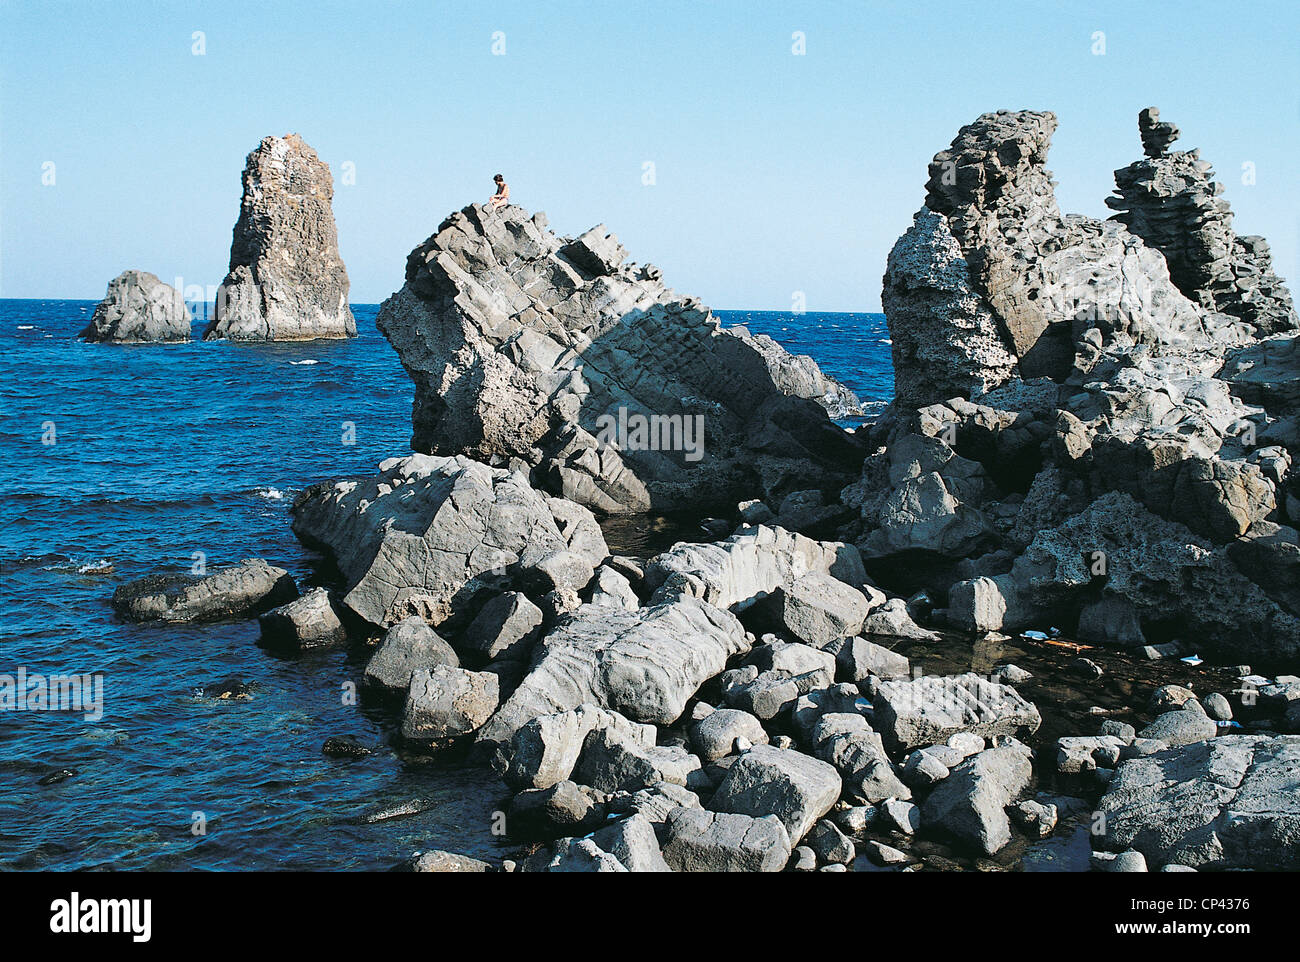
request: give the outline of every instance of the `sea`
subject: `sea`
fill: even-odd
[[[259,648],[256,620],[189,626],[132,624],[116,618],[108,602],[116,586],[149,573],[191,571],[259,556],[290,571],[303,588],[329,581],[329,565],[295,540],[288,511],[296,493],[318,480],[371,472],[383,458],[409,453],[412,384],[374,323],[378,305],[353,305],[360,336],[344,341],[249,346],[223,342],[141,346],[90,345],[76,339],[95,309],[93,300],[0,300],[0,676],[86,675],[103,679],[100,711],[0,710],[0,869],[383,870],[401,864],[416,852],[440,848],[498,860],[513,847],[494,831],[508,796],[495,775],[462,759],[412,756],[395,744],[392,710],[352,698],[367,653],[347,648],[287,658]],[[721,322],[769,335],[792,352],[810,355],[875,409],[893,394],[889,337],[883,314],[718,311]],[[351,736],[374,751],[361,757],[327,757],[321,747],[332,736]],[[203,692],[232,678],[248,686],[247,698],[220,698]]]

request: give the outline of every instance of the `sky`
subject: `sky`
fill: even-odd
[[[0,0],[0,297],[101,298],[109,280],[127,267],[151,271],[169,282],[216,286],[226,272],[245,156],[267,134],[300,133],[333,169],[339,242],[356,303],[379,302],[401,286],[406,255],[451,212],[491,195],[493,173],[505,174],[515,203],[547,214],[552,228],[570,236],[603,222],[639,261],[659,265],[669,285],[718,309],[788,310],[801,298],[808,311],[878,311],[887,253],[923,202],[927,163],[965,124],[987,110],[1031,108],[1055,110],[1060,122],[1049,159],[1062,211],[1106,217],[1114,170],[1142,157],[1135,116],[1150,104],[1183,130],[1177,148],[1197,147],[1214,164],[1241,233],[1268,237],[1280,275],[1299,281],[1300,3],[1164,2],[771,2],[434,2],[39,0]]]

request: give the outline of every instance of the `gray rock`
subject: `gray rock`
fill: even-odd
[[[863,846],[865,854],[876,864],[886,866],[901,865],[909,862],[910,858],[906,853],[876,840],[867,840]]]
[[[671,870],[664,859],[652,822],[641,814],[633,814],[617,821],[593,833],[591,839],[600,849],[614,856],[630,872],[667,872]]]
[[[822,819],[817,822],[807,835],[807,843],[812,849],[822,864],[850,864],[856,856],[855,844],[830,820]]]
[[[921,828],[921,810],[912,802],[899,799],[888,799],[877,807],[877,823],[883,827],[907,836],[913,835]]]
[[[96,307],[90,323],[79,336],[89,342],[147,343],[189,341],[191,334],[192,318],[180,291],[162,281],[152,273],[135,270],[126,270],[109,282],[105,297]]]
[[[409,687],[411,674],[418,669],[446,665],[459,668],[459,660],[454,650],[436,632],[417,616],[412,616],[399,622],[387,631],[379,648],[366,665],[364,678],[367,683],[393,691],[406,691]]]
[[[111,605],[119,615],[137,621],[191,622],[243,617],[263,612],[297,597],[297,588],[291,576],[283,569],[269,565],[263,559],[248,559],[236,565],[203,575],[184,574],[147,576],[116,588]]]
[[[614,855],[604,851],[590,838],[565,838],[556,842],[548,861],[543,861],[534,856],[524,862],[524,871],[553,872],[574,872],[619,873],[629,871]]]
[[[1045,804],[1034,800],[1024,800],[1008,808],[1009,815],[1018,828],[1031,838],[1041,839],[1050,836],[1055,829],[1059,816],[1057,805],[1049,803]]]
[[[910,677],[910,665],[906,657],[883,646],[861,637],[839,639],[826,646],[825,650],[834,654],[840,677],[845,681],[861,682],[871,675],[887,680]]]
[[[540,716],[531,720],[515,732],[507,752],[504,779],[515,788],[546,788],[570,778],[589,735],[592,731],[608,728],[616,730],[621,742],[647,750],[655,745],[657,733],[653,725],[644,725],[631,722],[615,712],[605,710],[593,704],[583,704],[572,710]]]
[[[949,768],[934,755],[924,750],[919,750],[911,753],[903,769],[902,778],[908,785],[915,789],[922,789],[930,787],[948,776]]]
[[[490,863],[463,855],[439,850],[434,850],[421,853],[414,857],[410,864],[411,870],[417,872],[444,873],[483,873],[496,871]]]
[[[203,335],[205,340],[224,338],[242,341],[292,341],[356,336],[356,325],[348,304],[349,280],[338,250],[336,230],[331,207],[333,183],[329,168],[296,133],[281,137],[266,137],[248,156],[243,175],[243,199],[232,242],[229,271],[218,292],[214,317]]]
[[[797,844],[817,820],[825,816],[840,797],[842,785],[839,774],[830,764],[795,751],[759,745],[739,756],[711,798],[710,807],[715,811],[750,815],[756,817],[773,814],[781,820],[791,841]]]
[[[636,722],[669,725],[677,720],[702,683],[723,670],[728,659],[749,649],[744,630],[734,615],[690,597],[629,612],[606,606],[585,605],[561,619],[561,623],[537,644],[530,672],[481,733],[478,740],[488,746],[506,745],[517,730],[534,718],[591,703],[613,710]]]
[[[586,834],[603,825],[605,820],[605,809],[595,799],[590,791],[570,781],[561,781],[547,788],[526,790],[516,795],[509,805],[506,824],[510,836],[517,840],[551,839]]]
[[[525,476],[465,459],[414,455],[382,461],[377,477],[315,484],[298,496],[293,506],[293,531],[308,545],[329,549],[345,579],[344,603],[365,620],[385,627],[416,613],[436,628],[479,595],[528,586],[547,592],[557,587],[581,589],[607,553],[602,544],[584,554],[567,540],[546,498],[531,488]]]
[[[915,623],[908,612],[906,602],[901,598],[892,598],[873,610],[864,621],[861,631],[866,635],[922,641],[938,641],[940,636],[936,633],[922,628]]]
[[[779,586],[764,603],[768,611],[787,633],[803,642],[819,648],[837,639],[858,634],[874,606],[884,602],[884,597],[878,591],[874,600],[856,589],[828,575],[809,573],[788,586]]]
[[[629,580],[626,576],[608,565],[603,565],[597,569],[591,585],[590,603],[598,605],[609,605],[627,610],[634,610],[640,606],[640,601]]]
[[[686,787],[690,773],[701,768],[700,759],[678,746],[644,746],[637,738],[625,736],[616,726],[594,728],[587,736],[573,772],[573,780],[602,792],[634,792],[662,781]]]
[[[1104,818],[1103,847],[1114,852],[1134,848],[1155,865],[1174,863],[1200,868],[1295,871],[1300,864],[1300,736],[1227,735],[1122,763],[1098,808]]]
[[[497,675],[486,672],[473,672],[440,664],[432,668],[417,669],[412,675],[404,712],[402,735],[408,742],[429,746],[474,732],[485,723],[496,709],[499,701],[499,684]]]
[[[1147,711],[1156,715],[1175,708],[1181,708],[1190,701],[1196,700],[1195,693],[1188,688],[1176,685],[1166,685],[1154,691],[1148,703]]]
[[[1163,713],[1150,725],[1141,731],[1140,737],[1144,739],[1153,739],[1165,742],[1172,747],[1179,747],[1214,738],[1217,733],[1217,725],[1203,713],[1181,709]]]
[[[901,751],[942,742],[953,734],[964,730],[986,738],[998,735],[1011,735],[1023,729],[1036,732],[1042,720],[1036,708],[1017,694],[1013,688],[988,681],[971,672],[958,676],[924,676],[911,681],[880,682],[875,700],[876,724],[888,749]]]
[[[347,633],[328,590],[318,587],[295,599],[260,615],[259,622],[263,643],[273,647],[304,650],[342,644],[347,640]]]
[[[713,762],[736,751],[737,739],[746,739],[751,745],[768,743],[768,736],[758,718],[746,712],[733,709],[720,709],[709,714],[695,725],[691,732],[691,740],[696,752],[705,764]]]
[[[1065,737],[1058,739],[1056,751],[1056,769],[1059,774],[1078,774],[1082,772],[1093,772],[1099,768],[1114,768],[1126,743],[1115,735]]]
[[[540,631],[543,619],[542,611],[521,592],[514,591],[501,594],[488,601],[463,634],[461,642],[464,648],[477,653],[488,659],[526,660]]]
[[[557,495],[609,514],[732,503],[786,483],[800,489],[816,486],[856,468],[853,440],[831,422],[823,405],[831,383],[809,362],[796,362],[773,342],[758,341],[742,328],[723,328],[706,306],[668,291],[654,268],[614,263],[623,254],[614,238],[596,243],[555,237],[543,217],[510,205],[494,212],[474,205],[452,215],[408,257],[404,287],[382,304],[377,322],[415,383],[414,449],[503,462],[518,458]],[[602,225],[583,237],[607,234]]]
[[[793,872],[811,872],[816,871],[818,861],[816,852],[810,847],[802,845],[794,849],[789,869]]]
[[[711,872],[780,872],[785,868],[792,851],[789,836],[780,819],[771,814],[756,818],[742,814],[707,811],[702,809],[681,807],[669,812],[665,826],[662,854],[670,869],[680,872],[700,871]]]
[[[1005,808],[1028,788],[1032,779],[1032,764],[1027,752],[1018,747],[1009,746],[988,749],[968,759],[952,771],[933,791],[922,807],[921,820],[925,829],[965,844],[987,855],[993,855],[1010,841],[1010,826]]]

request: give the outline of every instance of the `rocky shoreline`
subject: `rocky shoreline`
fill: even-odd
[[[471,207],[452,215],[408,257],[404,286],[383,305],[377,322],[415,383],[412,454],[383,461],[372,476],[320,482],[293,502],[293,532],[337,567],[337,583],[299,596],[282,571],[257,560],[205,576],[155,577],[120,587],[113,604],[123,617],[168,620],[258,616],[264,645],[290,651],[345,644],[372,645],[362,696],[393,707],[394,737],[412,752],[463,752],[499,773],[510,792],[500,823],[519,855],[497,866],[448,852],[413,853],[410,868],[427,871],[828,871],[976,867],[1057,833],[1087,834],[1090,867],[1098,871],[1300,869],[1300,543],[1294,474],[1297,315],[1260,238],[1238,237],[1206,164],[1193,151],[1169,153],[1178,131],[1149,108],[1138,120],[1145,159],[1116,173],[1115,220],[1060,214],[1045,159],[1057,119],[1050,112],[996,112],[967,125],[930,166],[924,205],[890,256],[883,284],[898,396],[881,417],[853,432],[834,423],[858,402],[813,363],[740,329],[723,329],[706,306],[670,291],[653,265],[636,265],[603,225],[575,238],[556,237],[541,214]],[[600,523],[611,517],[694,511],[707,534],[644,557],[612,552]],[[972,651],[969,663],[931,670],[957,638]],[[1107,702],[1061,713],[1063,686]],[[1139,680],[1099,694],[1121,671]]]

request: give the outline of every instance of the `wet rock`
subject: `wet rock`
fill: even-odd
[[[1157,867],[1171,862],[1198,868],[1292,871],[1300,867],[1300,783],[1300,736],[1226,735],[1122,763],[1098,809],[1106,818],[1102,846],[1112,852],[1135,848]]]
[[[593,256],[588,244],[557,237],[547,229],[545,218],[510,205],[496,212],[473,206],[453,214],[408,257],[405,286],[382,305],[377,322],[415,383],[412,444],[417,450],[497,461],[519,458],[555,493],[606,514],[723,505],[782,486],[808,488],[857,468],[856,446],[820,406],[830,383],[810,362],[796,362],[773,342],[757,340],[741,327],[724,329],[705,306],[665,289],[656,271],[613,262],[622,255],[615,241]]]
[[[329,168],[296,133],[281,137],[266,137],[248,156],[243,175],[243,199],[232,242],[229,271],[220,288],[213,320],[204,333],[204,340],[223,338],[246,341],[292,341],[356,336],[356,325],[348,304],[349,280],[338,250],[336,230],[331,207],[333,183]]]
[[[716,811],[751,815],[755,817],[772,814],[781,820],[791,841],[797,844],[817,820],[826,815],[839,798],[842,786],[840,776],[830,764],[795,751],[759,745],[739,756],[712,797],[710,807]]]
[[[370,747],[361,743],[355,736],[332,736],[323,743],[322,754],[333,757],[362,757],[374,754],[374,750]]]
[[[507,825],[510,836],[517,840],[547,839],[586,834],[601,826],[605,820],[605,807],[597,802],[590,791],[570,781],[561,781],[547,788],[525,790],[514,797],[507,813]]]
[[[96,307],[90,323],[79,336],[89,342],[147,343],[189,341],[191,334],[192,318],[180,291],[162,281],[152,273],[135,270],[126,270],[109,282],[105,297]]]
[[[38,779],[37,784],[44,787],[61,783],[70,778],[75,777],[78,773],[76,770],[64,768],[50,772]]]
[[[973,673],[958,676],[927,676],[908,681],[881,682],[878,687],[875,703],[876,725],[888,749],[901,751],[942,742],[955,733],[965,731],[987,738],[997,735],[1012,735],[1023,729],[1036,732],[1042,721],[1038,711],[1011,687],[990,682]]]
[[[296,599],[258,616],[262,643],[270,647],[300,651],[337,645],[347,641],[347,633],[331,596],[326,589],[317,587]]]
[[[411,676],[402,725],[402,737],[409,742],[429,746],[474,732],[485,723],[496,709],[499,701],[498,677],[493,673],[467,671],[460,668],[441,665],[430,668],[417,669]]]
[[[444,873],[484,873],[497,871],[490,863],[463,855],[439,850],[435,850],[418,854],[410,862],[410,870],[417,872]]]
[[[707,811],[699,808],[674,808],[666,820],[662,853],[665,861],[673,871],[738,872],[781,872],[791,856],[790,838],[780,818],[770,814],[756,818],[743,814]]]
[[[200,689],[205,697],[223,700],[250,700],[253,696],[254,686],[237,677],[232,676],[219,682],[209,684]]]
[[[139,621],[191,622],[243,617],[264,612],[297,596],[297,588],[286,570],[268,565],[263,559],[248,559],[236,565],[203,575],[184,574],[147,576],[116,588],[111,604],[120,616]]]
[[[363,679],[369,684],[391,691],[405,691],[409,688],[412,672],[422,668],[432,668],[440,665],[459,667],[459,660],[454,650],[419,616],[409,616],[388,629],[379,648],[366,665]]]
[[[922,826],[927,830],[958,841],[988,855],[994,854],[1010,841],[1010,826],[1005,808],[1028,788],[1032,779],[1032,765],[1028,753],[1018,746],[990,748],[965,761],[951,772],[948,778],[938,784],[921,809]]]

